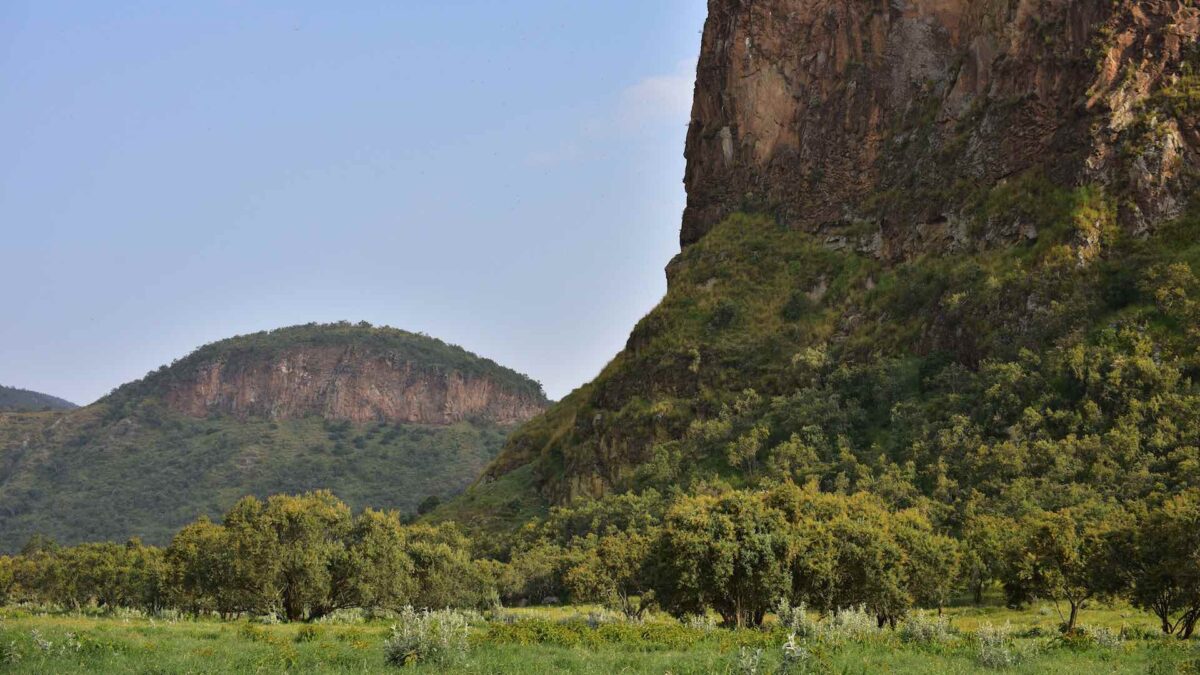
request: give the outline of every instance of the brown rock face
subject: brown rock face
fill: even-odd
[[[367,347],[303,345],[275,352],[260,357],[241,355],[236,359],[221,359],[203,363],[169,384],[162,397],[171,409],[197,418],[217,414],[243,418],[253,416],[284,420],[316,415],[329,419],[357,422],[381,421],[441,425],[474,419],[508,426],[526,421],[546,408],[546,400],[529,392],[509,390],[492,378],[434,366],[418,366],[411,362]]]
[[[985,240],[1025,237],[1019,224],[994,224],[969,234],[960,224],[964,195],[1036,168],[1060,186],[1099,185],[1124,193],[1121,223],[1137,232],[1178,214],[1195,182],[1179,168],[1193,164],[1200,141],[1194,118],[1153,115],[1153,98],[1179,81],[1195,58],[1200,19],[1193,3],[1176,0],[710,0],[686,151],[688,200],[680,240],[687,247],[727,214],[740,209],[774,211],[784,223],[839,239],[856,232],[855,244],[890,260],[933,249],[977,246]]]

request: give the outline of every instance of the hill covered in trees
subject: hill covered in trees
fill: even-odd
[[[0,415],[0,549],[14,550],[33,534],[45,534],[63,543],[139,537],[161,543],[178,527],[202,514],[218,515],[243,496],[329,488],[358,509],[368,505],[414,513],[422,502],[448,498],[467,486],[498,451],[509,429],[546,406],[539,384],[493,362],[427,336],[366,324],[303,325],[210,344],[83,409],[62,413]]]
[[[63,399],[33,391],[23,389],[8,387],[0,385],[0,412],[26,412],[37,411],[70,410],[79,406]]]
[[[791,0],[710,2],[687,146],[688,204],[681,233],[682,252],[668,265],[668,295],[633,330],[626,347],[598,377],[519,429],[478,485],[436,514],[484,531],[511,532],[554,508],[656,492],[666,495],[756,493],[788,482],[842,495],[869,494],[892,510],[918,509],[936,532],[962,540],[983,516],[1015,524],[1105,512],[1113,522],[1155,509],[1200,486],[1199,424],[1200,212],[1194,203],[1200,98],[1200,17],[1181,3],[1052,3],[828,4]],[[500,556],[533,546],[497,543]]]

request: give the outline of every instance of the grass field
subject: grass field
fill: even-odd
[[[596,621],[596,607],[504,609],[499,615],[473,617],[467,658],[453,667],[431,664],[400,668],[387,665],[382,645],[390,632],[390,621],[353,619],[325,624],[264,624],[245,621],[169,620],[135,616],[37,612],[22,608],[0,609],[0,671],[22,673],[127,672],[131,673],[434,672],[520,673],[779,673],[787,636],[780,628],[734,631],[686,625],[658,616],[643,624]],[[947,610],[953,635],[943,641],[924,643],[906,641],[900,632],[887,631],[846,641],[819,639],[802,643],[805,656],[790,672],[871,673],[968,673],[1000,670],[1019,673],[1200,673],[1200,641],[1183,642],[1155,637],[1152,617],[1119,607],[1090,610],[1085,616],[1087,627],[1107,627],[1115,634],[1124,629],[1127,638],[1104,645],[1095,640],[1066,641],[1056,635],[1057,615],[1049,605],[1018,612],[997,608]],[[983,659],[973,631],[987,624],[1011,626],[1006,652],[999,666]]]

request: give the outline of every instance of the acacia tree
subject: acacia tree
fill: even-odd
[[[329,592],[325,597],[316,601],[311,607],[309,618],[314,620],[335,610],[352,607],[377,607],[389,609],[398,609],[411,602],[416,593],[413,561],[406,550],[407,537],[398,512],[384,512],[367,509],[356,518],[346,535],[342,547],[335,550],[329,561]]]
[[[1010,541],[1016,529],[1016,523],[1005,517],[980,514],[975,514],[967,518],[962,528],[961,551],[962,555],[961,568],[963,579],[972,594],[975,604],[982,604],[984,589],[994,581],[1003,577],[1006,563],[1009,557]]]
[[[1017,561],[1010,573],[1017,577],[1018,584],[1033,594],[1069,604],[1069,612],[1064,618],[1064,631],[1071,634],[1075,629],[1079,613],[1092,599],[1117,592],[1122,585],[1118,571],[1115,539],[1119,531],[1126,526],[1127,512],[1095,502],[1054,512],[1037,512],[1028,517],[1023,524],[1023,544]]]
[[[660,597],[668,609],[677,615],[701,613],[708,607],[715,609],[727,624],[739,626],[759,625],[772,602],[790,594],[792,548],[787,521],[781,511],[768,507],[761,494],[731,491],[718,496],[708,495],[681,498],[667,512],[657,559],[660,572]]]
[[[1170,498],[1141,516],[1135,526],[1129,528],[1123,538],[1119,562],[1131,585],[1130,600],[1135,607],[1153,612],[1159,619],[1164,634],[1178,634],[1183,640],[1191,637],[1200,618],[1200,490],[1192,489]]]
[[[960,548],[956,540],[936,533],[925,515],[915,510],[906,510],[894,516],[895,525],[894,530],[898,541],[906,552],[905,585],[914,602],[918,605],[937,608],[940,615],[957,585],[961,559]]]
[[[586,601],[598,601],[621,611],[629,618],[640,619],[654,604],[654,592],[651,587],[648,566],[651,551],[659,535],[657,527],[649,530],[636,530],[614,531],[602,536],[590,535],[577,541],[575,548],[579,551],[576,563],[564,574],[565,585],[571,590],[573,598]]]
[[[175,606],[194,614],[215,611],[226,617],[237,613],[240,604],[234,595],[230,576],[233,570],[232,553],[228,531],[223,527],[213,523],[205,516],[184,527],[175,535],[165,552],[170,600]]]

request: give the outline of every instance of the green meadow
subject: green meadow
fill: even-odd
[[[488,673],[880,673],[1200,673],[1200,641],[1159,637],[1153,617],[1122,606],[1092,608],[1085,613],[1082,635],[1068,640],[1057,633],[1058,613],[1051,604],[1041,604],[1019,612],[996,606],[947,608],[943,634],[920,635],[902,625],[896,630],[845,626],[805,638],[792,638],[793,657],[784,651],[793,633],[772,615],[762,628],[729,630],[699,620],[685,623],[657,614],[638,624],[594,606],[506,609],[482,613],[456,612],[467,620],[467,633],[461,652],[409,665],[389,663],[385,645],[399,616],[365,617],[359,613],[340,613],[321,623],[267,623],[147,616],[140,613],[60,612],[19,607],[0,609],[0,653],[5,673],[297,673],[301,672]],[[917,623],[937,624],[934,613],[917,614]],[[989,631],[1002,637],[986,645],[979,633]]]

